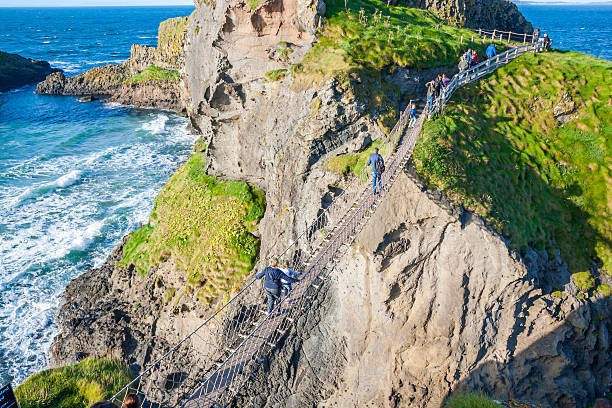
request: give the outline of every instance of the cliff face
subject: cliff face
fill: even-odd
[[[27,84],[35,83],[41,81],[48,75],[55,72],[61,72],[57,69],[51,68],[48,62],[34,60],[22,57],[16,54],[12,54],[0,51],[0,92],[5,92],[11,89],[17,88]]]
[[[524,259],[509,251],[504,240],[476,218],[451,205],[437,192],[425,192],[407,170],[397,180],[386,198],[353,245],[338,262],[330,280],[298,323],[296,333],[288,338],[271,358],[268,371],[261,370],[236,399],[234,406],[300,407],[304,406],[409,407],[439,407],[450,392],[466,389],[482,390],[499,399],[516,398],[531,401],[542,407],[583,407],[606,388],[612,372],[609,311],[612,304],[607,296],[588,303],[568,295],[561,299],[550,295],[550,276],[555,277],[554,285],[570,284],[567,266],[557,255],[551,259],[544,253],[531,252]]]
[[[533,32],[533,26],[524,17],[519,11],[516,5],[509,0],[406,0],[406,4],[412,7],[416,7],[430,10],[440,17],[449,21],[459,22],[467,27],[487,29],[494,29],[529,34]]]

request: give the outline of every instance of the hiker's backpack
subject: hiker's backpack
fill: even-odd
[[[380,174],[384,173],[385,169],[385,166],[381,156],[379,155],[378,161],[377,159],[375,163],[375,168],[376,172],[380,173]]]

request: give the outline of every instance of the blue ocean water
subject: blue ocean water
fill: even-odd
[[[34,95],[34,85],[0,94],[0,384],[11,381],[15,384],[46,365],[45,353],[56,330],[53,311],[67,283],[86,270],[101,263],[123,235],[147,220],[155,196],[167,179],[188,156],[196,137],[188,129],[188,120],[165,112],[106,105],[99,102],[79,103],[72,97]],[[149,7],[145,8],[12,9],[0,8],[0,50],[45,60],[73,75],[98,65],[121,62],[128,58],[131,43],[156,45],[158,23],[165,19],[189,14],[193,7]]]
[[[597,5],[518,5],[520,11],[533,26],[541,29],[542,34],[547,33],[554,39],[553,47],[558,49],[579,51],[603,59],[612,60],[612,3]]]

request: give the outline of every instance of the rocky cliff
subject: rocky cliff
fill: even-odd
[[[22,57],[16,54],[12,54],[0,51],[0,92],[5,92],[12,89],[21,87],[21,86],[38,82],[43,80],[46,76],[55,72],[60,72],[61,70],[50,67],[49,63],[45,61],[34,60]]]
[[[475,0],[470,1],[464,0],[406,0],[406,4],[412,7],[417,7],[430,10],[447,21],[459,23],[467,27],[487,29],[494,29],[529,34],[533,32],[533,26],[524,17],[519,11],[516,5],[510,0]]]
[[[355,244],[338,261],[333,276],[281,347],[233,402],[235,406],[400,406],[438,407],[449,393],[462,389],[484,390],[499,398],[520,397],[546,406],[586,406],[587,401],[606,390],[611,375],[609,297],[579,300],[562,254],[530,250],[522,256],[509,249],[508,242],[477,217],[450,204],[439,192],[427,192],[408,167]],[[259,255],[263,260],[278,254],[334,198],[343,179],[351,176],[351,164],[335,172],[329,164],[331,159],[357,161],[385,132],[385,118],[392,120],[408,97],[421,97],[421,85],[441,69],[422,70],[422,47],[433,53],[426,66],[454,60],[462,52],[461,31],[447,26],[443,39],[434,38],[440,21],[419,10],[396,9],[417,23],[389,35],[390,18],[345,13],[340,3],[271,0],[263,1],[224,0],[199,3],[185,31],[182,101],[193,125],[203,136],[196,146],[199,163],[183,173],[195,181],[214,177],[247,181],[266,192],[266,211],[253,233],[260,240]],[[153,214],[149,223],[117,247],[104,266],[85,274],[69,284],[58,320],[61,330],[50,351],[52,361],[59,365],[87,355],[119,357],[140,370],[203,321],[222,296],[209,303],[201,302],[202,280],[178,266],[183,260],[171,250],[137,254],[148,260],[157,257],[141,274],[125,260],[160,221]],[[132,50],[144,64],[131,63],[135,72],[157,57],[152,50],[138,47]],[[185,356],[182,365],[186,373],[211,363]],[[416,41],[407,34],[424,26],[433,39]],[[374,52],[370,40],[377,32],[378,45],[387,43],[388,53]],[[179,203],[198,202],[187,187],[184,196],[172,198]],[[375,69],[384,57],[400,66]],[[246,297],[264,300],[258,284]],[[211,230],[199,227],[188,236],[206,236]],[[562,297],[550,295],[554,288],[564,288]],[[419,47],[404,49],[406,41]],[[330,14],[328,26],[321,17]],[[178,179],[179,186],[191,184]]]

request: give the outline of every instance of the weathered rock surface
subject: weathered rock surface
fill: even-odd
[[[540,259],[529,270],[516,254],[510,253],[503,239],[489,229],[477,218],[467,219],[461,211],[426,193],[406,174],[402,174],[354,244],[338,262],[328,285],[297,324],[296,334],[289,337],[270,360],[268,372],[261,369],[236,400],[234,406],[275,407],[331,406],[372,407],[438,407],[450,392],[463,389],[482,390],[498,398],[516,398],[535,402],[541,407],[584,407],[606,388],[612,374],[611,345],[609,337],[611,301],[608,297],[590,304],[566,293],[563,299],[553,297],[539,286],[546,275],[556,274],[559,280],[570,281],[563,261]]]
[[[179,81],[147,81],[138,83],[123,83],[104,101],[118,103],[124,105],[130,105],[171,110],[179,114],[185,114],[185,109],[181,102],[181,87]]]
[[[405,2],[399,1],[409,6],[431,10],[440,17],[450,21],[455,21],[463,24],[468,27],[477,28],[502,30],[530,34],[533,32],[533,26],[524,17],[520,12],[515,4],[509,0],[406,0]]]
[[[39,83],[36,89],[36,93],[43,94],[70,95],[78,96],[83,95],[110,95],[126,79],[124,67],[117,65],[108,65],[106,66],[96,67],[82,74],[67,78],[63,73],[59,72],[49,75],[43,82]]]
[[[25,85],[35,83],[43,80],[48,75],[55,72],[61,72],[61,70],[51,67],[48,62],[21,57],[21,56],[0,51],[0,92],[5,92],[12,89],[18,88]]]

